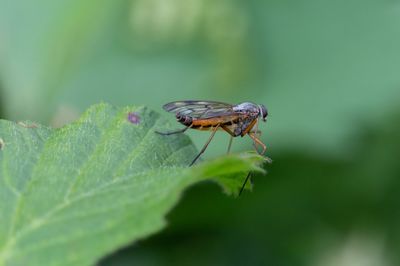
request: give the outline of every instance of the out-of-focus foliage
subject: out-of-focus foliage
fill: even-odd
[[[400,1],[346,0],[331,1],[311,0],[290,1],[254,0],[132,0],[98,1],[91,0],[27,1],[0,0],[0,83],[3,117],[16,120],[27,119],[60,125],[75,118],[89,105],[103,100],[118,105],[144,104],[156,109],[168,101],[187,99],[207,99],[231,102],[251,101],[266,104],[270,114],[267,124],[260,124],[270,157],[275,161],[268,179],[256,180],[255,193],[236,201],[209,194],[209,187],[194,189],[187,195],[187,201],[171,217],[171,229],[162,236],[144,242],[125,257],[140,262],[167,264],[167,258],[184,265],[184,256],[198,252],[198,261],[218,258],[225,263],[249,259],[253,264],[293,265],[352,265],[349,258],[369,261],[370,265],[396,265],[400,263],[395,251],[400,245],[395,193],[399,190],[397,164],[399,131],[394,130],[400,120],[392,115],[399,112],[400,86]],[[223,134],[218,134],[204,157],[224,153],[229,139]],[[209,134],[189,131],[198,147],[207,140]],[[233,148],[237,150],[252,148],[250,140],[236,139]],[[175,244],[176,256],[163,247]],[[202,205],[204,210],[196,211]]]
[[[400,37],[400,4],[396,1],[373,1],[369,0],[331,1],[309,0],[293,1],[176,0],[58,1],[42,0],[38,2],[0,0],[0,66],[6,116],[13,119],[57,120],[54,124],[60,124],[93,103],[104,99],[116,104],[142,103],[155,108],[168,101],[180,99],[214,99],[235,102],[246,100],[265,103],[269,107],[271,115],[268,135],[275,150],[295,146],[315,150],[323,149],[341,153],[346,148],[345,141],[354,131],[352,124],[359,119],[374,122],[381,118],[381,114],[394,108],[399,97]]]

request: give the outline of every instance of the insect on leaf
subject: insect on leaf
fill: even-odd
[[[15,123],[0,119],[0,265],[92,265],[102,257],[128,244],[161,230],[165,225],[165,216],[177,202],[184,188],[202,180],[211,179],[221,184],[227,193],[237,194],[246,171],[263,171],[259,166],[263,159],[255,155],[231,155],[198,165],[192,168],[186,167],[196,154],[196,150],[189,138],[183,135],[173,136],[167,140],[153,131],[168,124],[158,116],[158,114],[144,107],[116,108],[106,104],[99,104],[91,108],[77,121],[60,129],[53,129],[36,124],[31,127],[29,122]]]

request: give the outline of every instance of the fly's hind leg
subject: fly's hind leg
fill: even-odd
[[[189,128],[191,127],[189,126],[185,127],[185,128],[173,131],[165,132],[161,132],[156,130],[155,132],[158,134],[168,136],[166,135],[171,135],[176,134],[183,133]]]
[[[194,159],[190,165],[191,166],[195,163],[204,152],[213,138],[215,134],[220,126],[221,125],[216,125],[218,126],[215,126],[208,140],[199,153]]]

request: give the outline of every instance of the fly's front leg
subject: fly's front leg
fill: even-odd
[[[249,132],[251,133],[255,133],[253,134],[257,135],[258,138],[260,138],[262,134],[262,131],[258,130],[253,130]]]
[[[262,133],[263,132],[257,129],[256,130],[252,130],[249,132],[253,134],[258,138],[260,138]],[[253,145],[255,149],[255,150],[259,151],[258,150],[257,142],[253,140]]]
[[[264,155],[266,151],[267,147],[266,146],[254,133],[250,132],[249,135],[253,140],[254,141],[254,145],[256,146],[256,144],[260,145],[262,148],[262,152],[260,153],[258,149],[257,148],[258,147],[254,147],[257,149],[256,150],[260,155]]]

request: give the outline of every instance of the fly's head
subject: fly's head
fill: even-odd
[[[258,104],[259,110],[259,117],[263,119],[264,122],[266,122],[266,119],[268,115],[268,111],[266,107],[262,104],[260,104],[259,106]]]
[[[237,105],[233,107],[234,112],[243,115],[249,116],[255,118],[262,118],[264,122],[265,121],[268,114],[267,108],[263,105],[262,104],[258,105],[250,102],[245,102]]]

